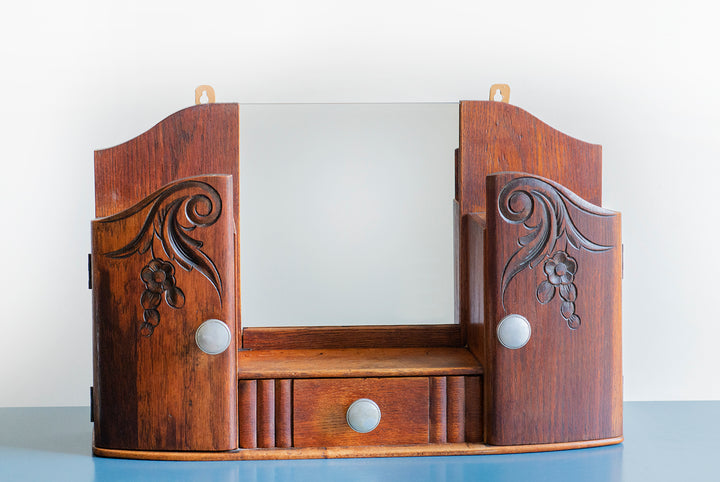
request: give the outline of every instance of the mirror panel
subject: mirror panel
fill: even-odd
[[[240,192],[242,326],[264,326],[419,324],[454,323],[453,237],[454,151],[458,145],[458,104],[240,104]]]

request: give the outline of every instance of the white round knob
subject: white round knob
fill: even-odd
[[[225,351],[230,346],[232,334],[229,327],[223,322],[217,319],[208,319],[201,324],[197,329],[195,333],[195,340],[198,347],[204,352],[211,355],[216,355]]]
[[[529,341],[531,334],[531,328],[530,324],[526,318],[518,314],[511,314],[502,319],[497,328],[497,336],[500,343],[505,347],[509,349],[517,349],[522,347]]]
[[[377,404],[373,400],[363,398],[355,401],[351,404],[347,411],[346,418],[348,425],[355,431],[361,433],[366,433],[371,431],[376,428],[380,421],[381,417],[381,413]]]

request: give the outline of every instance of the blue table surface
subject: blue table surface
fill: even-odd
[[[88,407],[35,408],[0,408],[0,481],[55,481],[118,480],[146,481],[179,480],[206,481],[265,481],[286,480],[399,481],[408,480],[469,481],[487,480],[516,481],[720,481],[720,471],[714,464],[717,434],[720,430],[720,401],[702,402],[625,402],[624,407],[624,443],[615,446],[547,453],[501,455],[277,461],[191,462],[160,462],[100,458],[91,456],[91,429]]]

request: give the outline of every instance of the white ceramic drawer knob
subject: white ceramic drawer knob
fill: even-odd
[[[195,340],[198,347],[204,352],[211,355],[216,355],[224,352],[229,346],[231,342],[231,332],[228,326],[220,320],[216,319],[208,319],[201,324],[196,331],[195,336]]]
[[[505,347],[509,349],[518,349],[522,347],[529,341],[531,334],[531,328],[530,324],[526,318],[518,314],[511,314],[502,319],[497,328],[497,336],[500,343]]]
[[[354,401],[347,410],[346,418],[348,425],[355,431],[361,433],[367,433],[376,428],[380,421],[381,417],[381,413],[377,404],[369,399],[364,398]]]

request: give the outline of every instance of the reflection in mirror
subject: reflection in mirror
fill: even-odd
[[[269,104],[240,106],[240,192],[242,326],[359,325],[386,324],[436,324],[453,322],[453,243],[454,151],[458,145],[458,104]]]

